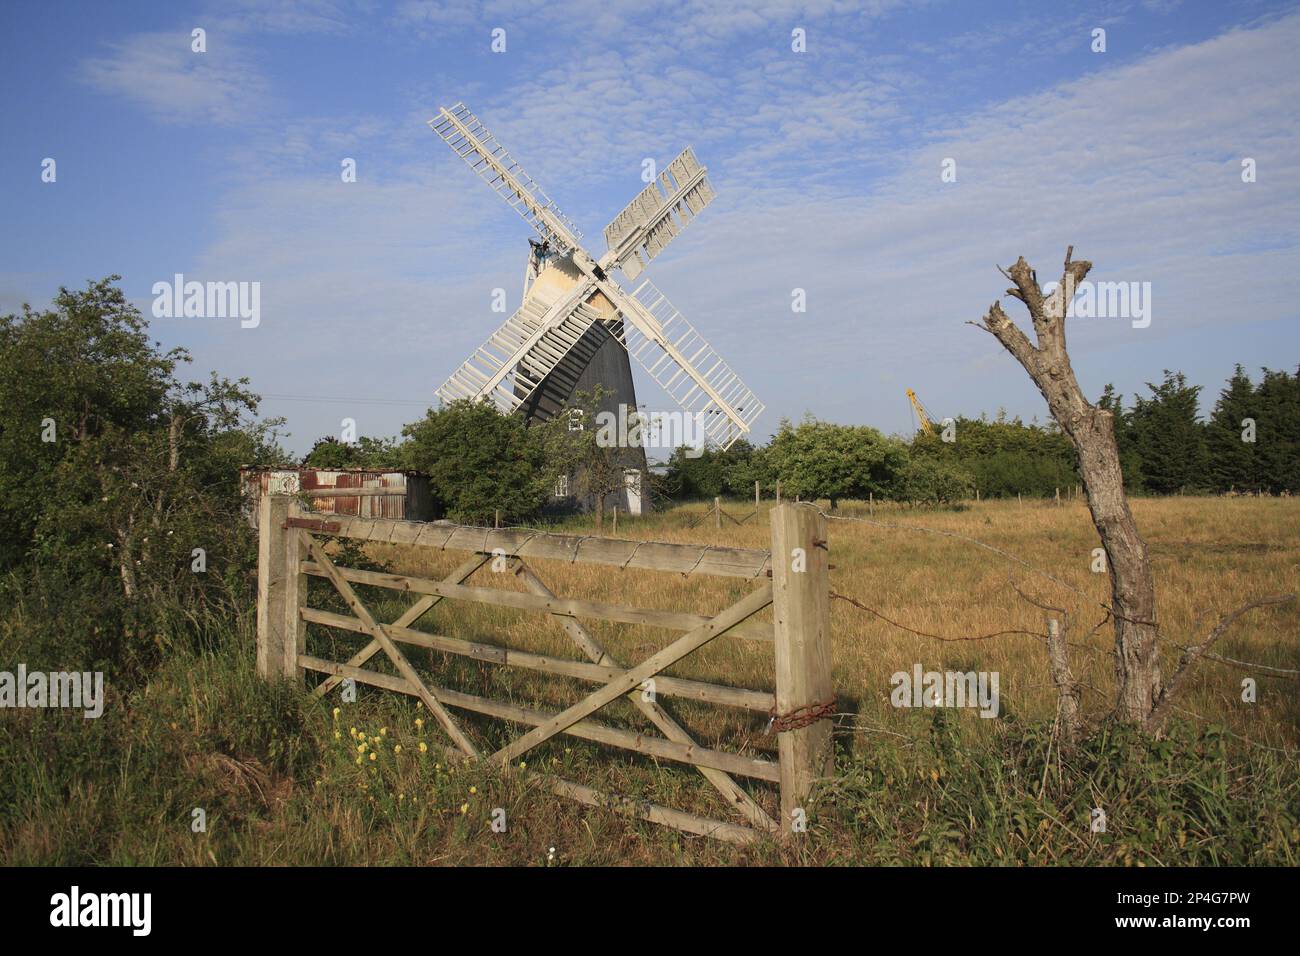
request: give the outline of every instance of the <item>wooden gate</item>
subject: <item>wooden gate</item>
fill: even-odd
[[[832,760],[830,715],[834,708],[831,678],[826,522],[812,505],[778,504],[771,513],[771,552],[517,530],[313,514],[291,496],[266,496],[260,502],[257,661],[261,676],[303,681],[306,670],[328,675],[313,691],[321,697],[347,679],[417,697],[438,721],[460,759],[491,760],[505,767],[547,739],[563,734],[694,766],[722,795],[743,823],[714,820],[542,774],[545,785],[558,795],[694,833],[742,844],[766,833],[789,834],[814,780],[830,773]],[[740,600],[715,615],[632,607],[556,596],[530,563],[539,560],[602,565],[611,569],[752,579],[756,587]],[[410,645],[601,685],[568,708],[556,714],[434,685],[412,667],[400,645]],[[538,612],[556,619],[583,658],[561,658],[412,629],[417,619],[443,600],[472,602]],[[778,741],[776,761],[700,746],[659,701],[674,696],[767,714]],[[666,669],[723,636],[773,647],[774,693],[664,675]],[[466,559],[441,581],[337,566],[323,548],[327,537],[466,553]],[[584,618],[664,628],[685,633],[631,667],[614,660],[579,621]],[[532,728],[494,753],[482,754],[452,711],[467,711]],[[309,624],[354,631],[371,640],[345,663],[308,654]],[[419,598],[391,623],[379,623],[352,587],[357,583],[407,592]],[[652,736],[595,722],[592,715],[624,696],[663,734]],[[341,615],[306,606],[308,576],[327,578],[353,613]],[[486,564],[519,576],[527,591],[467,585],[467,579]],[[781,824],[735,778],[740,776],[778,784]],[[382,653],[399,675],[376,672],[363,665]],[[771,623],[752,619],[770,604],[774,609]],[[641,693],[649,680],[655,693]]]

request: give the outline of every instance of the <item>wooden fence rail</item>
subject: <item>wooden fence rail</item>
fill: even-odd
[[[257,660],[262,677],[302,682],[307,671],[327,676],[312,692],[323,697],[346,679],[419,698],[440,725],[461,759],[483,759],[508,767],[539,744],[562,734],[697,768],[744,824],[714,819],[601,792],[579,783],[543,776],[552,793],[690,832],[735,842],[751,842],[766,833],[788,836],[815,780],[830,773],[832,755],[828,559],[825,519],[810,505],[777,504],[772,511],[772,551],[633,541],[622,539],[343,516],[316,519],[295,497],[267,496],[260,501]],[[538,560],[590,564],[612,568],[753,579],[756,587],[716,615],[626,606],[554,595],[530,562]],[[596,686],[560,712],[548,712],[431,683],[409,663],[401,647],[425,648],[476,660],[570,678]],[[565,658],[415,629],[416,620],[445,600],[538,612],[560,626],[581,656]],[[769,715],[778,740],[775,760],[699,745],[658,698],[687,699]],[[746,639],[757,654],[773,646],[774,692],[665,675],[664,671],[722,636]],[[465,553],[466,559],[441,581],[337,566],[324,545],[330,537]],[[584,618],[667,629],[681,634],[637,664],[627,665],[613,658],[581,623]],[[308,653],[308,625],[353,632],[371,639],[344,663]],[[491,754],[480,752],[462,711],[522,726],[526,732]],[[391,623],[379,622],[352,587],[353,583],[404,592],[418,599]],[[592,717],[619,698],[626,698],[663,736],[606,725]],[[307,580],[313,576],[328,580],[352,613],[341,614],[307,606]],[[522,580],[525,592],[467,583],[485,564]],[[779,817],[764,807],[762,791],[742,787],[733,776],[778,784]],[[382,653],[398,674],[375,671],[364,666]],[[754,619],[770,605],[774,618],[767,624]]]

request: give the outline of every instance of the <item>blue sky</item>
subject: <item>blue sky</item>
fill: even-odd
[[[353,417],[361,434],[390,435],[421,414],[437,386],[503,319],[490,308],[495,287],[517,308],[528,230],[424,125],[440,106],[464,100],[581,227],[597,257],[604,226],[640,188],[643,158],[665,164],[688,143],[708,169],[719,198],[646,272],[768,404],[757,437],[804,413],[909,433],[908,385],[938,416],[998,411],[1045,418],[1041,396],[991,337],[969,326],[1007,286],[994,267],[1024,254],[1044,279],[1057,278],[1066,244],[1094,263],[1093,279],[1151,283],[1152,323],[1080,318],[1069,325],[1075,368],[1090,394],[1111,381],[1128,396],[1171,367],[1215,394],[1235,364],[1291,368],[1300,363],[1299,14],[1294,3],[809,2],[431,2],[7,3],[1,6],[0,312],[47,303],[56,290],[114,272],[147,315],[153,284],[181,271],[188,279],[261,282],[261,325],[247,330],[231,319],[153,319],[155,338],[193,351],[196,374],[249,375],[269,414],[285,414],[295,451]],[[646,376],[638,376],[639,399],[653,410],[671,407]],[[190,52],[193,28],[207,31],[207,53]],[[806,289],[807,313],[791,312],[792,289]],[[342,159],[356,159],[357,183],[341,181]],[[40,181],[44,158],[57,160],[57,182]],[[1242,183],[1241,160],[1256,160],[1257,182]],[[792,29],[806,31],[806,53],[791,51]],[[941,164],[955,159],[957,182],[941,182]],[[495,28],[506,30],[506,52],[489,49]],[[1094,28],[1106,30],[1106,52],[1092,52]]]

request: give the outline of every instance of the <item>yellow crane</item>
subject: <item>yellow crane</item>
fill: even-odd
[[[920,422],[922,429],[933,434],[935,431],[935,427],[931,418],[919,400],[916,394],[911,388],[906,388],[906,394]]]

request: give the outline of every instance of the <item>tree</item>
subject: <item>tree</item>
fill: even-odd
[[[1158,385],[1148,384],[1151,398],[1137,398],[1132,413],[1132,428],[1140,454],[1143,485],[1149,490],[1161,494],[1175,493],[1204,487],[1207,461],[1204,429],[1198,418],[1198,399],[1200,387],[1187,385],[1184,374],[1164,370],[1164,380]]]
[[[527,427],[522,415],[501,413],[488,401],[458,400],[428,412],[423,419],[402,428],[406,440],[400,447],[400,465],[429,474],[432,495],[445,506],[448,516],[456,521],[486,524],[492,521],[498,508],[504,520],[517,524],[537,516],[555,482],[555,475],[547,466],[542,440]]]
[[[110,276],[77,293],[61,287],[50,310],[37,312],[24,304],[22,314],[0,317],[0,568],[17,564],[32,544],[35,528],[49,495],[54,471],[74,446],[112,428],[132,432],[158,424],[174,370],[185,354],[178,349],[161,355],[150,346],[143,319],[114,284],[120,277]]]
[[[1206,427],[1206,442],[1209,461],[1209,473],[1214,489],[1221,491],[1237,490],[1243,492],[1258,490],[1260,486],[1259,468],[1255,458],[1260,415],[1254,386],[1242,366],[1238,364],[1226,386],[1221,392]],[[1248,420],[1255,423],[1254,429],[1248,435],[1253,441],[1246,441]]]
[[[627,487],[627,473],[636,456],[629,449],[642,449],[640,431],[645,424],[639,412],[620,406],[617,411],[606,408],[607,391],[598,384],[593,391],[579,390],[572,395],[564,410],[541,426],[549,472],[555,477],[568,474],[573,493],[594,510],[597,533],[603,531],[603,519],[608,500],[621,495]]]
[[[1259,420],[1255,454],[1259,469],[1259,481],[1263,488],[1272,493],[1300,491],[1300,368],[1296,375],[1264,369],[1262,379],[1256,393],[1256,400],[1259,410]]]
[[[366,468],[371,469],[392,469],[397,467],[403,453],[394,439],[363,436],[354,444],[343,442],[332,436],[324,436],[316,441],[301,463],[306,467],[329,469]]]
[[[955,463],[918,455],[909,461],[903,470],[900,483],[900,497],[913,504],[941,505],[963,500],[972,496],[974,492],[974,484],[969,474]]]
[[[781,480],[786,493],[810,499],[828,498],[833,511],[840,499],[852,497],[886,496],[897,491],[899,479],[907,460],[906,446],[896,439],[887,438],[877,430],[866,426],[845,426],[820,421],[808,414],[797,427],[786,420],[782,421],[767,450],[767,459],[773,475]]]
[[[28,618],[28,658],[44,655],[51,663],[110,664],[120,673],[130,673],[157,657],[178,635],[203,636],[208,622],[240,614],[257,551],[241,514],[238,464],[284,460],[274,436],[280,420],[255,421],[258,398],[246,390],[247,381],[230,382],[213,374],[207,382],[182,382],[175,373],[190,357],[182,349],[161,353],[149,342],[143,317],[127,301],[112,276],[77,292],[61,289],[50,310],[7,316],[0,320],[0,520],[7,534],[4,559],[14,571],[4,582],[5,599],[42,609]]]
[[[968,476],[985,498],[1012,497],[1021,494],[1042,497],[1052,496],[1057,488],[1075,484],[1074,453],[1059,429],[1025,424],[1018,418],[1008,419],[1002,410],[994,421],[957,416],[951,423],[953,441],[943,441],[940,435],[924,431],[912,438],[911,453],[912,460],[942,461]]]
[[[726,450],[710,447],[702,449],[677,447],[669,459],[666,485],[670,496],[676,500],[690,500],[711,499],[724,494],[749,496],[752,492],[754,481],[769,483],[766,449],[757,449],[745,439],[738,439]]]
[[[1014,285],[1007,293],[1021,301],[1029,312],[1036,338],[1036,345],[1007,317],[999,302],[991,304],[979,327],[992,334],[1023,367],[1043,395],[1052,414],[1076,452],[1090,511],[1108,560],[1116,649],[1117,701],[1120,714],[1130,722],[1145,725],[1160,700],[1162,684],[1158,654],[1155,594],[1146,544],[1140,536],[1125,495],[1112,412],[1087,402],[1078,384],[1066,349],[1064,320],[1073,292],[1091,269],[1090,261],[1072,261],[1072,246],[1066,252],[1062,281],[1050,296],[1044,297],[1034,272],[1022,256],[1004,274]]]

